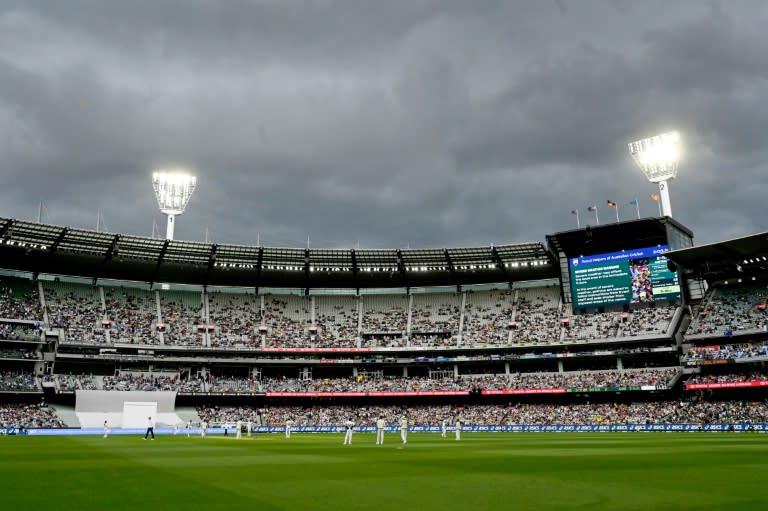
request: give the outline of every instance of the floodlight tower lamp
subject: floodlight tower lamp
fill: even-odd
[[[196,187],[197,182],[196,177],[183,172],[160,171],[153,173],[152,182],[155,194],[160,210],[168,216],[167,220],[166,239],[172,240],[174,235],[175,217],[183,213]]]
[[[681,140],[678,131],[672,131],[634,142],[628,144],[629,151],[634,160],[650,182],[658,183],[662,215],[671,217],[672,213],[668,187],[668,182],[676,177],[679,162],[681,155]]]

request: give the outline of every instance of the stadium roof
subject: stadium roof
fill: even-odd
[[[532,280],[557,277],[557,271],[553,259],[540,242],[465,248],[414,249],[385,249],[373,250],[286,248],[217,244],[152,238],[71,228],[18,220],[0,218],[0,268],[46,274],[152,282],[170,282],[207,285],[301,288],[342,288],[447,286]]]
[[[687,228],[670,217],[657,217],[611,223],[597,226],[588,226],[578,229],[560,232],[547,236],[548,246],[553,253],[564,252],[567,256],[586,255],[636,248],[648,247],[667,243],[669,226],[693,239],[693,233]]]
[[[696,275],[709,279],[725,278],[742,274],[763,274],[768,273],[768,231],[735,239],[694,247],[671,251],[666,254],[668,258],[681,267]]]

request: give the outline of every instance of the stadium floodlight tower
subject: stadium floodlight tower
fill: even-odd
[[[183,213],[196,187],[197,182],[196,177],[182,171],[159,171],[153,173],[152,180],[153,186],[160,210],[168,216],[167,222],[166,239],[172,240],[174,235],[174,227],[175,217]]]
[[[681,156],[680,135],[676,130],[634,142],[628,144],[630,153],[633,158],[650,182],[658,183],[662,215],[671,217],[672,213],[668,188],[668,181],[676,177],[678,165]]]

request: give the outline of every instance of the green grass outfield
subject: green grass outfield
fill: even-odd
[[[229,511],[306,510],[379,510],[418,511],[538,509],[635,510],[768,510],[768,434],[748,433],[465,433],[460,442],[434,434],[411,434],[408,445],[402,448],[397,434],[388,434],[384,446],[375,446],[373,434],[355,434],[353,446],[342,446],[343,434],[295,434],[289,441],[281,435],[262,435],[252,438],[158,436],[156,441],[145,441],[140,437],[0,437],[0,507],[8,511],[60,509],[82,511],[152,510]]]

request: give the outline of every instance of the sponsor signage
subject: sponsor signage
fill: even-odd
[[[751,388],[752,387],[764,387],[768,386],[768,380],[756,380],[758,381],[734,382],[717,382],[709,383],[685,384],[685,389],[688,390],[721,389]]]

